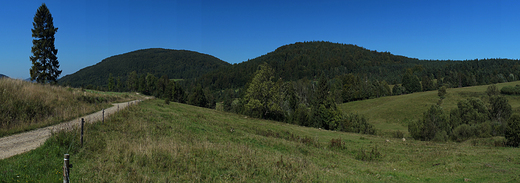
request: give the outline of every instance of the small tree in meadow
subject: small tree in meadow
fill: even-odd
[[[505,131],[505,138],[507,139],[507,143],[509,146],[518,147],[520,143],[520,115],[518,114],[514,114],[509,118],[507,127]]]

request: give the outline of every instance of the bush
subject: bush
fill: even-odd
[[[444,142],[448,141],[448,137],[447,132],[443,130],[444,131],[440,131],[435,134],[435,137],[431,140],[438,142]]]
[[[492,120],[495,120],[499,122],[503,122],[507,120],[511,116],[512,112],[512,108],[507,99],[503,96],[491,96],[489,100],[490,104],[489,109]]]
[[[404,137],[404,133],[402,131],[398,130],[396,132],[395,130],[392,134],[393,138],[403,138]]]
[[[520,85],[515,85],[517,86],[512,87],[514,86],[504,86],[500,91],[500,93],[508,95],[520,95]]]
[[[339,122],[337,130],[340,131],[351,132],[365,134],[372,134],[372,135],[376,133],[376,131],[372,124],[368,123],[368,119],[361,115],[355,114],[343,114],[343,119]]]
[[[359,151],[355,158],[358,160],[364,161],[368,161],[379,160],[382,158],[382,154],[379,151],[376,145],[371,151],[368,151],[362,148]]]
[[[508,124],[507,127],[505,131],[505,137],[507,140],[507,145],[514,147],[518,147],[520,143],[520,115],[516,114],[515,114],[508,120]]]
[[[487,138],[492,136],[492,131],[493,131],[491,123],[489,121],[477,125],[475,136],[477,136],[483,138]]]
[[[423,114],[423,119],[418,120],[417,122],[413,122],[409,124],[408,129],[413,138],[425,141],[433,139],[438,132],[443,131],[449,131],[450,129],[448,117],[444,112],[444,111],[440,106],[436,105],[432,105],[428,111]]]
[[[470,126],[466,124],[462,124],[454,129],[452,139],[456,141],[461,142],[466,140],[471,137],[473,137],[474,133],[473,128]]]
[[[339,149],[341,150],[346,149],[345,142],[342,142],[341,138],[335,139],[334,138],[330,140],[329,148],[330,147],[332,149]]]
[[[486,92],[487,95],[491,97],[491,96],[498,95],[499,93],[497,86],[495,84],[491,84],[493,85],[488,86]]]
[[[392,94],[395,95],[399,95],[406,94],[406,88],[402,86],[398,85],[394,85],[393,89],[392,90]]]

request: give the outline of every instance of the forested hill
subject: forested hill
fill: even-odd
[[[316,41],[314,42],[300,42],[279,47],[274,51],[251,60],[213,71],[202,76],[197,82],[202,82],[203,87],[209,87],[214,90],[230,88],[239,88],[245,86],[251,79],[260,64],[265,62],[275,70],[275,78],[285,81],[294,81],[305,78],[315,80],[323,74],[330,79],[347,74],[352,74],[364,80],[385,81],[390,84],[401,84],[406,70],[414,68],[414,74],[420,78],[427,77],[431,79],[445,79],[444,81],[450,83],[451,87],[464,86],[469,86],[517,80],[520,75],[520,60],[494,59],[456,61],[448,60],[421,60],[392,54],[388,52],[381,52],[370,50],[355,45]]]
[[[112,73],[114,78],[121,77],[124,81],[130,72],[135,71],[139,74],[144,74],[151,73],[158,77],[166,74],[171,79],[186,79],[199,77],[204,74],[222,67],[227,67],[231,65],[213,56],[192,51],[153,48],[151,49],[144,49],[110,57],[103,60],[95,65],[87,67],[73,74],[65,76],[58,81],[61,84],[71,85],[75,87],[91,85],[98,86],[104,86],[108,83],[109,74]]]
[[[251,78],[253,74],[261,63],[266,62],[276,71],[276,78],[281,78],[285,81],[293,81],[304,78],[310,79],[314,79],[318,77],[323,73],[329,78],[349,73],[367,74],[376,79],[385,80],[391,80],[398,82],[398,77],[406,67],[412,67],[420,61],[417,59],[390,54],[389,52],[382,52],[372,51],[355,45],[347,44],[341,44],[321,41],[319,42],[300,42],[280,47],[274,51],[243,63],[233,65],[232,67],[223,68],[204,75],[201,79],[205,86],[212,86],[216,89],[232,88],[244,86]]]

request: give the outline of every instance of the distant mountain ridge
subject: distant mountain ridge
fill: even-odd
[[[129,72],[135,71],[139,74],[153,73],[157,78],[165,74],[171,79],[184,79],[183,86],[189,88],[199,85],[212,91],[220,91],[226,89],[236,89],[244,87],[250,81],[260,64],[266,63],[275,70],[274,80],[293,81],[304,79],[315,81],[321,76],[336,80],[330,82],[335,84],[337,88],[342,86],[337,78],[351,73],[360,81],[373,81],[377,82],[384,81],[391,85],[402,84],[402,79],[405,73],[410,72],[421,80],[437,80],[440,84],[444,83],[451,87],[460,87],[518,80],[520,76],[520,60],[502,59],[480,59],[460,61],[446,60],[421,60],[368,49],[355,45],[319,41],[311,42],[298,42],[282,46],[266,54],[244,62],[232,65],[213,56],[185,50],[151,49],[139,50],[107,58],[95,65],[83,69],[71,75],[64,76],[57,82],[76,87],[89,85],[106,87],[110,72],[116,79],[119,75],[124,83]]]
[[[392,54],[388,52],[379,52],[370,50],[356,45],[335,43],[322,41],[314,41],[312,42],[298,42],[282,46],[271,52],[248,61],[214,71],[204,75],[199,80],[203,86],[210,86],[214,89],[221,89],[242,87],[250,80],[260,64],[265,63],[269,64],[275,71],[275,78],[280,78],[286,81],[294,81],[305,78],[310,79],[315,79],[323,74],[330,78],[348,73],[361,74],[370,74],[371,78],[383,80],[398,80],[397,76],[401,74],[404,68],[412,67],[416,64],[422,62],[420,60]]]
[[[167,74],[170,79],[186,79],[198,77],[208,72],[224,67],[232,65],[213,56],[192,51],[184,50],[177,50],[157,48],[143,49],[109,57],[94,65],[82,69],[73,74],[65,76],[57,81],[61,84],[68,84],[74,87],[85,86],[91,84],[95,86],[105,86],[108,82],[108,77],[111,72],[116,79],[119,75],[124,81],[129,72],[135,71],[139,74],[145,74],[150,73],[160,77]]]
[[[1,74],[0,73],[0,78],[7,77],[8,77],[8,76]]]

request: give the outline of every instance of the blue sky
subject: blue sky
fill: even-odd
[[[449,59],[456,60],[492,58],[503,58],[520,59],[520,31],[520,1],[461,1],[383,0],[379,1],[361,0],[331,1],[264,1],[258,0],[218,1],[202,1],[198,0],[180,1],[156,1],[152,0],[142,1],[127,0],[123,1],[99,0],[55,0],[43,1],[26,0],[22,1],[0,1],[0,15],[2,22],[0,41],[0,73],[15,78],[29,78],[30,61],[32,41],[31,31],[34,14],[41,3],[46,3],[54,18],[54,24],[58,29],[55,45],[58,50],[58,59],[63,71],[62,76],[73,73],[85,67],[95,64],[108,57],[140,49],[151,48],[185,49],[212,55],[231,63],[238,63],[252,59],[272,51],[278,47],[296,42],[311,41],[326,41],[349,44],[355,44],[371,50],[388,51],[394,54],[423,59]]]

